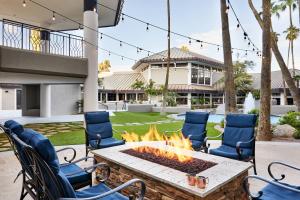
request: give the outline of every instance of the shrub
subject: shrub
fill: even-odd
[[[253,109],[249,111],[248,114],[256,114],[258,117],[256,123],[256,128],[258,125],[259,111],[259,109]]]
[[[223,129],[224,127],[225,120],[223,118],[220,123],[220,125]]]
[[[288,113],[281,117],[279,121],[279,124],[287,124],[293,127],[297,130],[295,134],[294,132],[294,138],[299,139],[300,139],[300,112],[288,112]]]

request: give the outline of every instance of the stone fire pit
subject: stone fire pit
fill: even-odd
[[[133,178],[139,178],[145,181],[147,186],[146,199],[150,199],[157,200],[161,199],[165,200],[174,199],[198,200],[238,199],[240,200],[247,199],[246,195],[242,187],[243,178],[248,175],[248,170],[252,165],[249,163],[228,159],[207,154],[188,150],[182,150],[181,154],[215,164],[197,174],[209,178],[209,185],[204,189],[200,189],[194,186],[189,186],[187,180],[186,173],[182,172],[178,170],[139,158],[122,152],[137,147],[146,146],[156,148],[160,148],[169,151],[175,151],[175,148],[170,146],[166,146],[165,142],[132,142],[124,145],[92,151],[98,163],[99,162],[105,162],[111,167],[111,174],[107,184],[113,188]],[[132,192],[124,189],[123,193],[128,194]]]

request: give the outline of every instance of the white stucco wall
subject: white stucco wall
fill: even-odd
[[[17,109],[16,100],[17,102],[16,95],[16,89],[2,88],[0,90],[0,96],[1,100],[0,101],[0,109],[3,110],[15,110]]]
[[[169,80],[169,84],[188,84],[188,69],[186,68],[170,68]],[[167,68],[152,68],[151,71],[151,79],[157,84],[163,84],[165,83],[166,69]]]
[[[76,102],[80,99],[81,99],[81,92],[80,85],[78,84],[67,84],[65,85],[51,85],[51,115],[64,115],[77,114]]]

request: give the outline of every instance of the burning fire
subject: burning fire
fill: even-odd
[[[128,142],[149,141],[165,141],[167,146],[168,145],[174,147],[174,151],[167,151],[164,149],[154,149],[150,147],[145,146],[133,148],[135,150],[142,153],[151,153],[155,155],[155,156],[162,157],[170,159],[175,159],[181,162],[185,162],[189,161],[193,158],[192,157],[183,155],[182,152],[183,149],[192,150],[192,145],[189,139],[185,138],[182,134],[178,135],[179,134],[171,134],[173,135],[168,137],[164,135],[159,133],[155,125],[150,125],[150,127],[148,131],[145,135],[141,136],[138,135],[134,133],[129,133],[127,132],[122,135],[124,139]]]

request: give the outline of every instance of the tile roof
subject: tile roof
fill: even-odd
[[[145,80],[141,73],[135,72],[116,72],[110,76],[108,76],[103,79],[103,83],[104,87],[103,89],[108,90],[135,90],[131,88],[131,85],[137,80],[139,80],[145,82]]]
[[[223,67],[223,62],[217,60],[200,54],[194,52],[188,51],[184,51],[179,48],[174,47],[172,48],[171,49],[171,56],[170,54],[171,60],[172,62],[177,61],[197,61],[202,62],[213,65]],[[160,52],[144,58],[140,59],[132,68],[133,70],[140,66],[143,63],[159,62],[163,62],[163,59],[166,59],[168,51],[166,50],[161,52]]]

